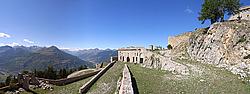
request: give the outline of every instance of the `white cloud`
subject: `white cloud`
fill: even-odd
[[[78,48],[59,48],[59,49],[72,51],[77,51],[82,50],[84,49]]]
[[[0,46],[12,46],[12,47],[16,46],[20,46],[21,45],[15,42],[13,42],[8,44],[0,43]]]
[[[5,33],[0,33],[0,38],[10,38],[10,35],[9,35]]]
[[[191,8],[187,8],[186,7],[185,12],[190,13],[188,14],[194,13],[193,10],[189,9]]]
[[[25,39],[22,41],[32,44],[34,44],[34,42],[27,39]]]

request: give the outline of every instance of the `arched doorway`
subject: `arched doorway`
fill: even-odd
[[[143,58],[140,58],[140,63],[143,63]]]
[[[130,62],[130,58],[128,56],[127,58],[127,62]]]

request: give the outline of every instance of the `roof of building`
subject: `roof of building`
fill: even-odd
[[[250,10],[250,6],[244,6],[239,9],[241,10]]]
[[[120,48],[119,47],[118,51],[131,51],[144,49],[146,48],[142,47],[136,47],[130,46],[132,47]]]

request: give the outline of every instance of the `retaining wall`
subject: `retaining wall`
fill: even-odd
[[[189,40],[190,35],[191,37],[192,32],[187,32],[180,35],[176,36],[169,36],[168,39],[168,44],[170,44],[173,48],[180,44],[181,43]]]
[[[110,63],[97,74],[90,80],[79,89],[79,93],[82,94],[86,93],[91,86],[105,73],[108,69],[112,67],[115,62],[116,61]]]
[[[102,70],[97,70],[93,72],[92,72],[79,76],[70,78],[66,78],[57,80],[46,79],[42,78],[39,78],[37,79],[45,81],[51,84],[60,86],[68,84],[82,79],[95,75]]]
[[[3,92],[5,92],[14,88],[16,89],[17,88],[18,90],[19,84],[18,83],[11,86],[9,86],[1,87],[0,90],[1,92],[0,93]]]
[[[120,91],[119,89],[119,94],[134,94],[134,92],[132,84],[132,80],[130,72],[126,63],[125,66],[123,70],[123,76],[121,82]]]

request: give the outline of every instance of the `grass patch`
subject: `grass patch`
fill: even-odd
[[[136,80],[137,85],[139,93],[142,94],[168,94],[166,93],[173,94],[179,93],[182,94],[249,94],[250,92],[250,86],[242,81],[238,79],[238,76],[233,74],[230,72],[209,66],[201,65],[199,66],[202,66],[206,72],[201,76],[197,76],[193,77],[191,76],[185,77],[181,77],[181,75],[173,75],[172,73],[165,71],[154,69],[150,69],[144,68],[139,65],[129,64],[129,67]],[[200,64],[198,63],[193,63],[196,64]],[[178,78],[179,76],[179,79],[175,79]]]
[[[44,90],[40,88],[38,89],[32,90],[35,92],[39,94],[78,94],[79,90],[79,88],[92,78],[94,76],[90,77],[89,77],[85,79],[69,84],[64,86],[53,86],[54,89],[52,91],[48,90]],[[31,94],[33,93],[25,92],[21,92],[21,94]]]
[[[0,83],[4,83],[7,77],[7,75],[0,75]]]
[[[114,94],[116,90],[117,86],[117,82],[119,78],[120,77],[122,76],[122,72],[124,67],[124,63],[118,62],[114,64],[106,73],[102,75],[90,89],[87,94]]]

